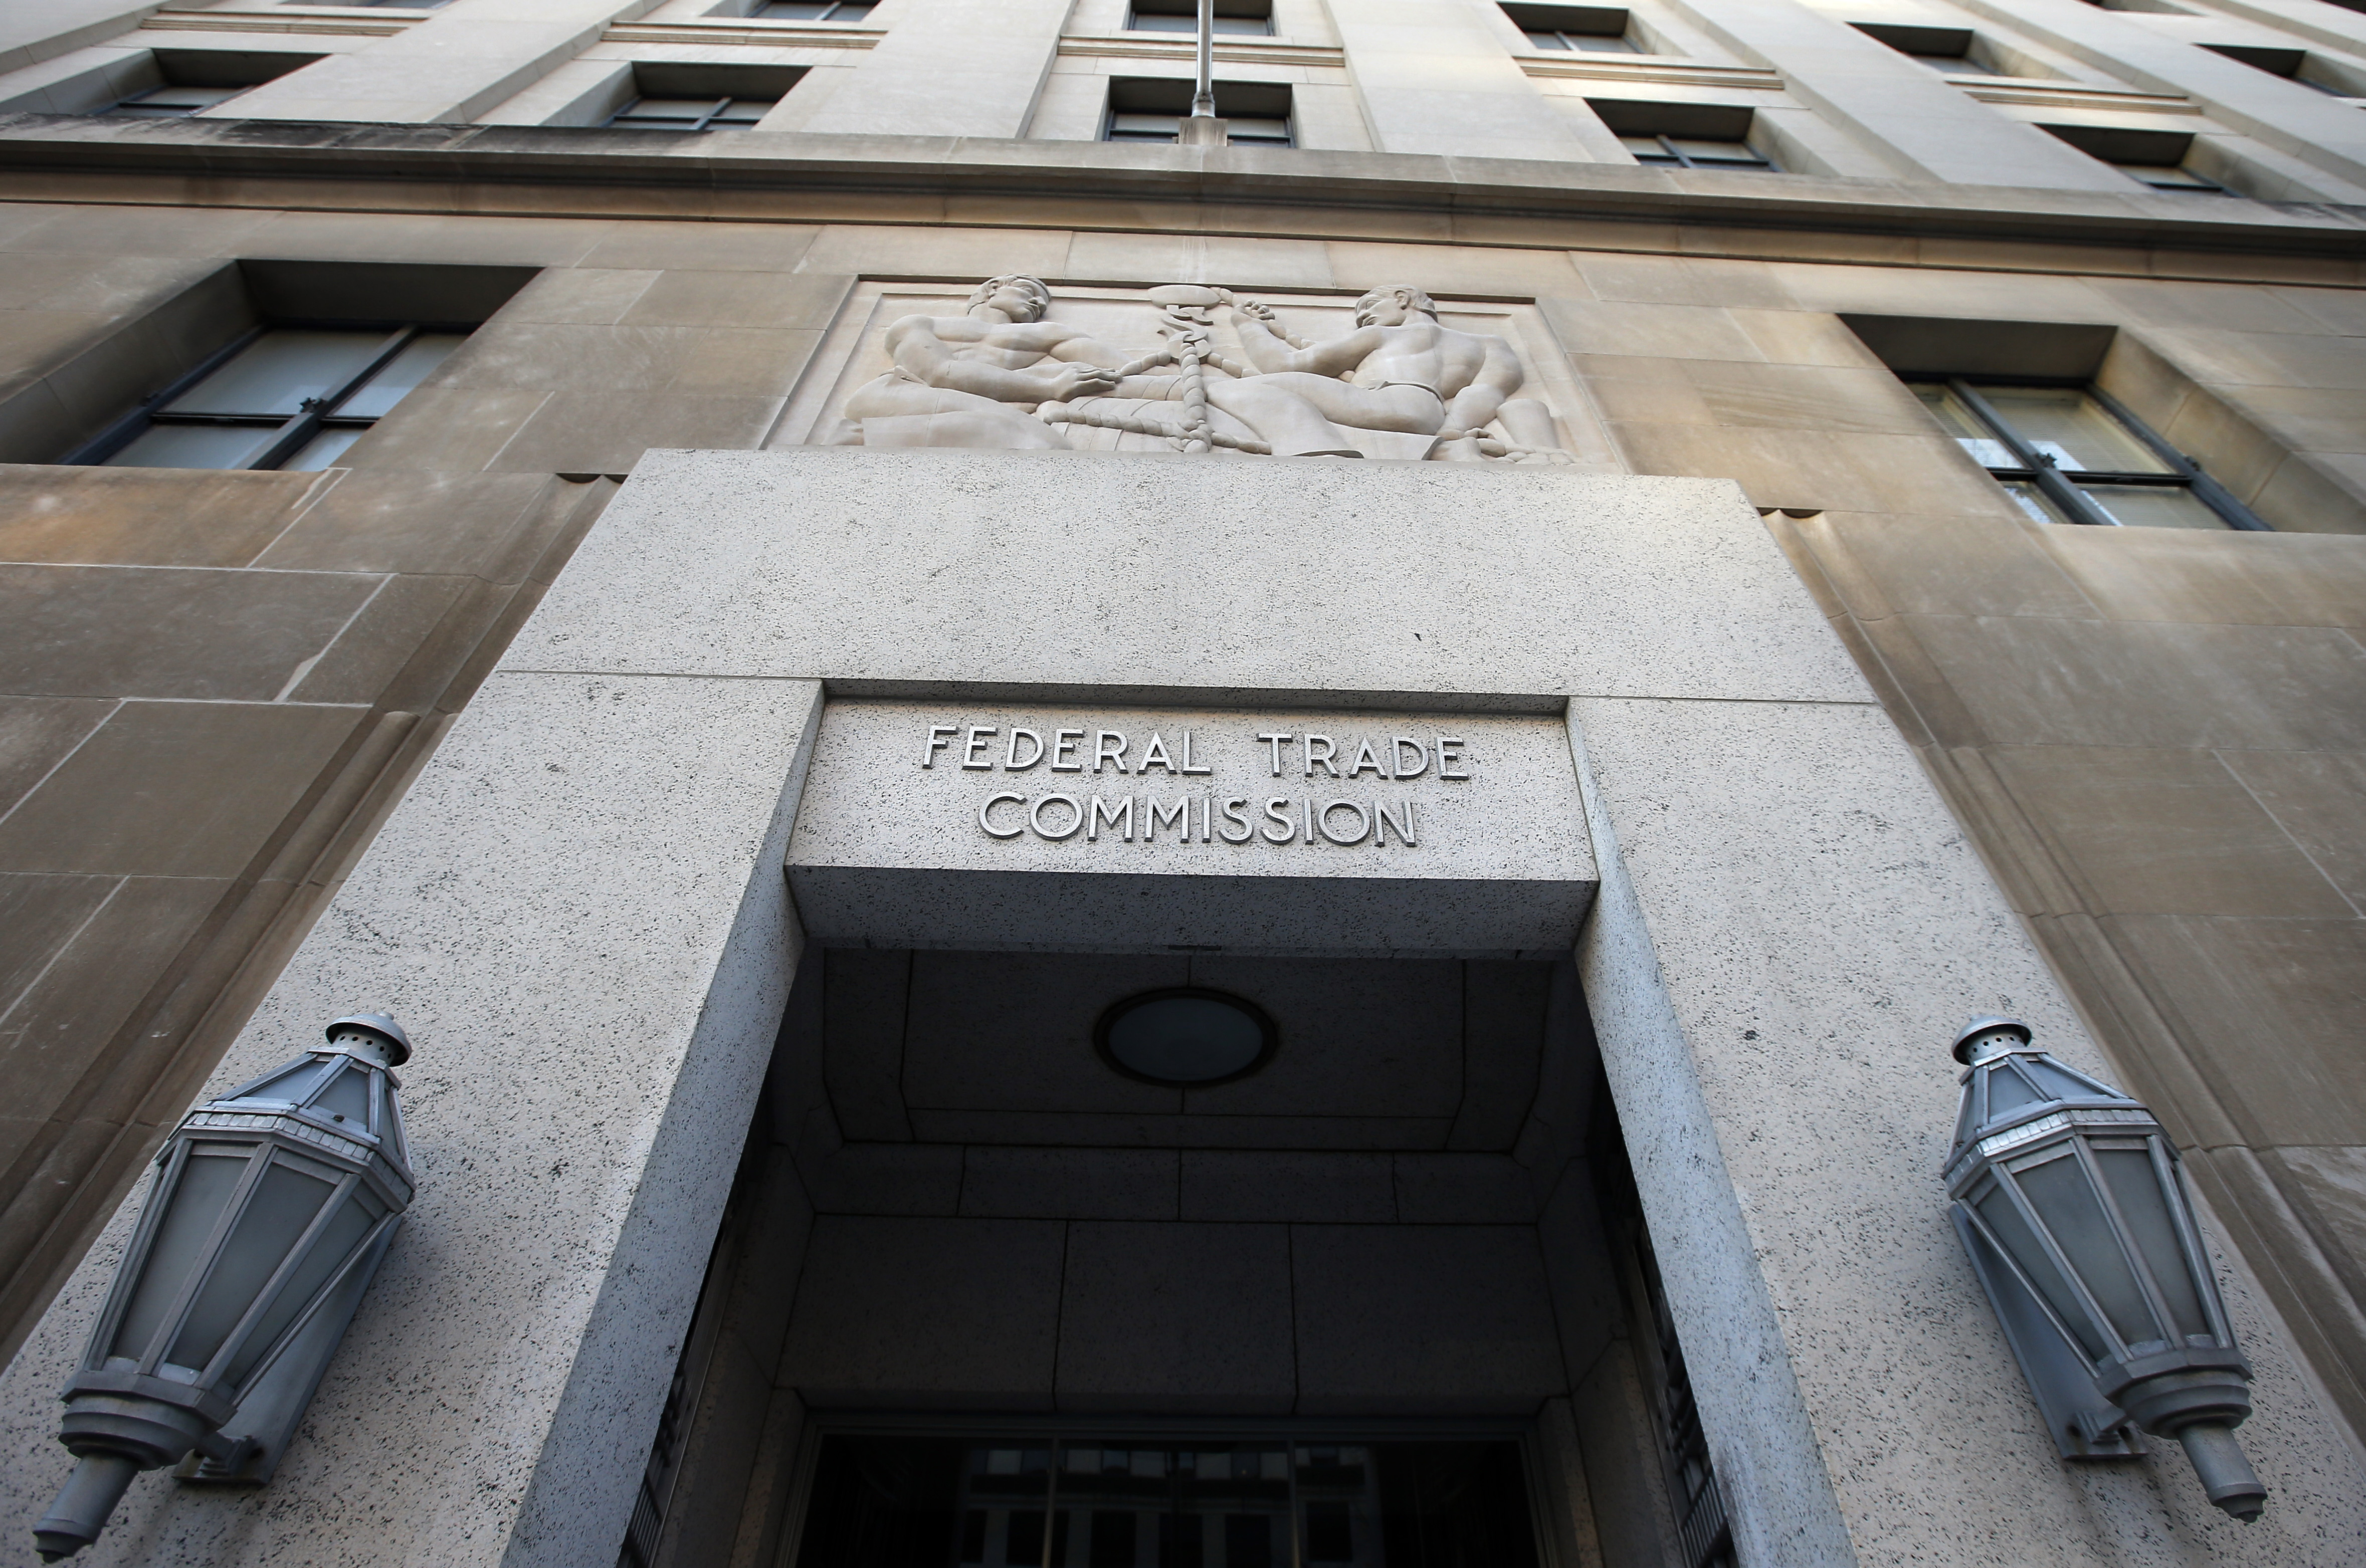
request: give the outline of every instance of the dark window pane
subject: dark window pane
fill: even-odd
[[[2025,441],[2067,472],[2170,473],[2172,469],[2090,396],[2078,388],[2012,386],[1980,387],[1990,407]]]
[[[1204,1568],[1204,1516],[1194,1513],[1169,1513],[1160,1516],[1158,1568]]]
[[[1292,132],[1289,120],[1244,117],[1226,120],[1228,140],[1234,143],[1286,146],[1293,145]]]
[[[752,127],[775,106],[776,100],[733,99],[715,114],[708,123],[708,129],[747,129]]]
[[[2155,165],[2120,164],[2123,172],[2157,189],[2205,194],[2229,194],[2216,183],[2180,167]]]
[[[943,1439],[827,1436],[799,1568],[941,1568],[952,1562],[1011,1568],[1284,1568],[1295,1562],[1374,1568],[1537,1568],[1516,1442],[1357,1443],[1298,1447],[1271,1442],[1196,1439],[1180,1447],[1139,1439],[1085,1438],[1062,1442],[1056,1477],[1046,1468],[1048,1454],[1017,1438],[962,1440],[940,1462]],[[941,1534],[892,1533],[883,1518],[942,1518]],[[1306,1535],[1292,1541],[1293,1487]],[[1048,1520],[1043,1501],[1054,1478],[1058,1496]]]
[[[132,95],[104,113],[123,118],[182,118],[231,98],[244,88],[165,85]]]
[[[1274,1516],[1260,1514],[1232,1514],[1224,1518],[1225,1568],[1272,1568],[1274,1557],[1273,1540],[1277,1520]]]
[[[342,416],[373,418],[383,415],[429,375],[467,339],[464,333],[424,333],[416,337],[333,411]]]
[[[1179,132],[1179,116],[1168,114],[1117,113],[1111,115],[1108,138],[1111,140],[1160,141],[1174,142]]]
[[[1004,1560],[1007,1564],[1039,1563],[1042,1560],[1044,1515],[1042,1509],[1013,1510],[1008,1517]]]
[[[1134,1568],[1136,1540],[1136,1516],[1132,1511],[1097,1510],[1089,1515],[1090,1534],[1088,1551],[1089,1568]]]
[[[960,1522],[955,1499],[961,1488],[963,1465],[971,1445],[960,1439],[833,1435],[824,1441],[814,1482],[814,1505],[806,1524],[799,1562],[806,1568],[942,1568],[954,1556]],[[1041,1561],[1042,1514],[1033,1514],[1034,1553],[1013,1551],[1006,1562],[1028,1564]],[[1015,1514],[1010,1522],[1014,1546],[1019,1546],[1020,1519]],[[1040,1463],[1033,1480],[1040,1497],[1042,1480]]]
[[[1309,1561],[1325,1562],[1346,1562],[1354,1560],[1349,1510],[1347,1505],[1336,1503],[1309,1503],[1306,1507],[1306,1555]]]
[[[1537,1560],[1517,1443],[1506,1442],[1407,1442],[1373,1444],[1381,1501],[1385,1562],[1389,1568],[1458,1568],[1483,1562],[1489,1568],[1536,1568]]]
[[[2087,485],[2080,489],[2121,525],[2224,531],[2231,526],[2185,487]]]
[[[1572,49],[1570,41],[1560,32],[1531,30],[1526,35],[1532,45],[1541,50],[1568,50]]]
[[[170,413],[288,417],[302,411],[307,403],[333,396],[366,367],[387,343],[388,334],[382,331],[275,328],[162,410]]]

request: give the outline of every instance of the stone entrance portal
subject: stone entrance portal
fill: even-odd
[[[1679,1344],[1742,1562],[1830,1568],[1877,1541],[1883,1559],[2055,1561],[2063,1541],[2215,1529],[2199,1493],[2127,1472],[2063,1473],[1947,1226],[1935,1182],[1956,1093],[1940,1043],[1971,1013],[2017,1014],[2079,1068],[2101,1068],[2075,1016],[1871,693],[1734,486],[1516,462],[1256,461],[1068,452],[888,450],[865,446],[648,454],[293,960],[221,1069],[225,1081],[281,1058],[325,1016],[384,1008],[420,1043],[405,1076],[422,1193],[299,1442],[260,1496],[134,1488],[95,1562],[227,1564],[336,1550],[354,1561],[582,1568],[625,1540],[678,1373],[713,1367],[666,1433],[736,1432],[737,1495],[782,1529],[833,1438],[865,1428],[1011,1450],[1031,1432],[1098,1454],[1184,1453],[1188,1437],[1323,1446],[1518,1439],[1547,1549],[1591,1524],[1606,1551],[1656,1484],[1605,1414],[1642,1407],[1605,1343],[1635,1323],[1630,1369]],[[1277,1024],[1281,1046],[1263,1070],[1200,1091],[1109,1072],[1089,1035],[1111,1001],[1191,987],[1246,997]],[[36,1332],[2,1390],[17,1452],[49,1454],[50,1405],[129,1225],[121,1216]],[[2261,1365],[2248,1441],[2263,1474],[2307,1473],[2296,1373],[2237,1281],[2233,1309]],[[1605,1224],[1608,1170],[1648,1224],[1664,1294],[1639,1296]],[[724,1474],[663,1442],[659,1479]]]

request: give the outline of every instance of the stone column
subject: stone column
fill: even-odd
[[[1391,152],[1578,162],[1594,161],[1570,125],[1538,92],[1470,0],[1355,0],[1332,7],[1332,17],[1377,150]]]
[[[1743,58],[1782,73],[1789,95],[1852,130],[1910,179],[2128,193],[2128,178],[2052,137],[1954,90],[1935,90],[1932,71],[1833,17],[1791,0],[1717,0],[1714,5],[1669,0],[1681,15]]]
[[[2030,5],[2019,0],[1966,0],[1965,10],[2007,23],[2145,91],[2189,95],[2217,122],[2351,184],[2366,184],[2366,122],[2355,106],[2200,47],[2199,43],[2100,8],[2081,6],[2075,16],[2051,5]],[[2239,27],[2225,36],[2228,41],[2248,41]],[[2270,14],[2259,18],[2272,27],[2289,25]],[[2337,35],[2357,30],[2336,21]],[[2356,50],[2360,43],[2345,39],[2340,47]]]
[[[899,0],[880,17],[886,33],[801,129],[813,133],[1007,138],[1023,137],[1050,70],[1069,9],[1068,0]]]
[[[333,54],[241,95],[224,111],[234,118],[398,123],[468,122],[576,57],[597,39],[610,22],[637,16],[649,9],[649,0],[536,0],[490,8],[462,0],[446,10],[430,13],[399,33],[350,53]]]
[[[232,1049],[209,1094],[315,1044],[322,1021],[360,1007],[394,1013],[417,1045],[401,1076],[420,1196],[313,1403],[310,1431],[261,1490],[186,1488],[159,1471],[141,1477],[84,1562],[94,1564],[362,1563],[440,1568],[575,1568],[614,1562],[767,1064],[802,942],[780,868],[820,691],[814,682],[580,674],[547,668],[498,672],[479,693]],[[10,1437],[0,1552],[28,1552],[30,1526],[71,1462],[54,1441],[55,1399],[127,1238],[136,1192],[0,1381]]]

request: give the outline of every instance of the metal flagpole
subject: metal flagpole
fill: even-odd
[[[1198,23],[1197,77],[1190,115],[1178,127],[1177,143],[1186,146],[1228,146],[1223,122],[1216,118],[1212,86],[1212,55],[1213,0],[1198,0]]]
[[[1197,16],[1197,84],[1191,113],[1194,118],[1213,118],[1215,111],[1212,91],[1212,37],[1213,0],[1198,0]]]

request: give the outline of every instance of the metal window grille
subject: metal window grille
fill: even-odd
[[[1772,160],[1742,141],[1651,134],[1625,134],[1620,137],[1621,142],[1640,164],[1702,169],[1736,169],[1781,172]]]
[[[676,130],[743,129],[755,126],[778,100],[727,97],[715,98],[664,98],[645,96],[634,99],[605,121],[608,126]]]
[[[1564,51],[1641,53],[1645,51],[1625,35],[1578,33],[1560,30],[1523,29],[1531,45],[1540,50]]]
[[[466,340],[467,331],[414,325],[364,329],[275,326],[252,330],[147,401],[147,405],[66,459],[69,464],[195,468],[315,470],[327,467]]]
[[[2269,527],[2191,458],[2172,446],[2109,394],[2090,386],[1984,381],[1952,377],[1909,382],[1951,435],[2038,521],[2102,526],[2158,526],[2269,531]]]
[[[111,117],[146,118],[184,118],[224,101],[244,91],[244,87],[163,85],[130,95],[101,113]]]
[[[1659,1271],[1647,1238],[1638,1235],[1636,1246],[1639,1271],[1652,1321],[1660,1367],[1659,1421],[1684,1568],[1736,1568],[1737,1562],[1730,1526]]]
[[[751,16],[764,19],[852,23],[866,20],[874,6],[874,0],[772,0],[755,8]]]

